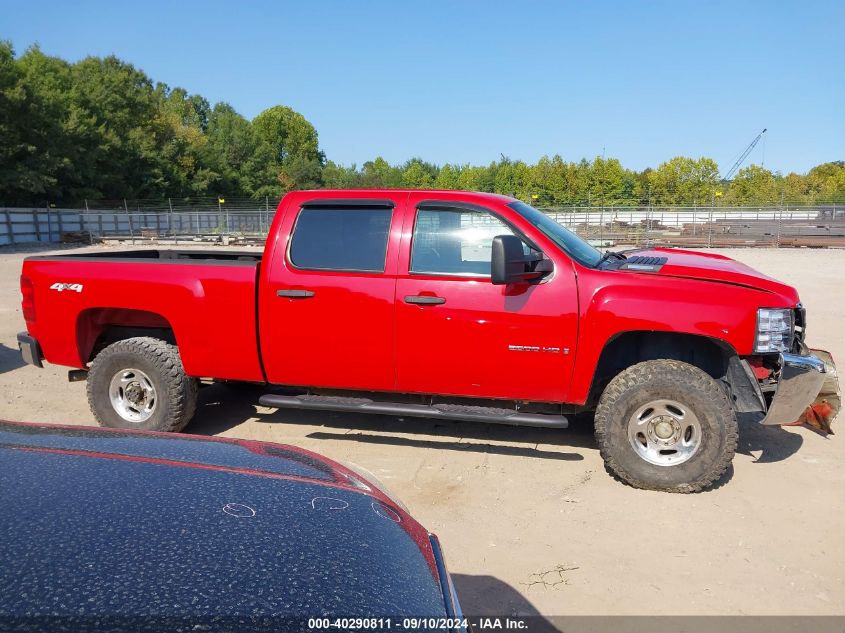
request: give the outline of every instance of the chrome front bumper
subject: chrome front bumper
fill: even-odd
[[[802,418],[810,407],[814,407],[821,398],[829,410],[829,423],[839,411],[839,392],[835,366],[829,353],[818,350],[810,350],[811,354],[801,355],[782,353],[780,359],[781,370],[777,388],[762,424],[769,425],[786,425],[803,423]]]

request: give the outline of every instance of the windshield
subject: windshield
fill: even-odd
[[[507,205],[518,213],[578,262],[586,266],[595,267],[602,258],[601,252],[542,212],[520,201],[516,201]]]

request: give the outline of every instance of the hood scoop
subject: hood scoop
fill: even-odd
[[[632,256],[624,260],[619,267],[620,270],[629,270],[641,272],[656,272],[660,270],[664,264],[668,261],[668,257],[646,256]]]

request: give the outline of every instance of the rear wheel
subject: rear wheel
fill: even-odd
[[[116,428],[162,431],[178,431],[185,427],[192,417],[196,407],[198,380],[185,374],[177,347],[166,342],[152,337],[136,337],[119,341],[104,348],[95,358],[91,365],[87,380],[87,392],[90,408],[101,426]]]
[[[702,490],[713,484],[727,469],[735,452],[737,440],[737,424],[734,410],[725,392],[716,380],[697,367],[675,360],[657,360],[640,363],[623,371],[610,382],[601,397],[595,416],[596,438],[607,470],[624,482],[639,488],[688,493]]]

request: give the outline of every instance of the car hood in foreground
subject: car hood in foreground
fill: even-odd
[[[68,616],[229,618],[233,616],[272,617],[323,615],[444,615],[444,605],[428,533],[399,507],[338,464],[292,447],[91,429],[0,423],[0,490],[4,491],[0,553],[0,613],[4,618],[47,615]]]

